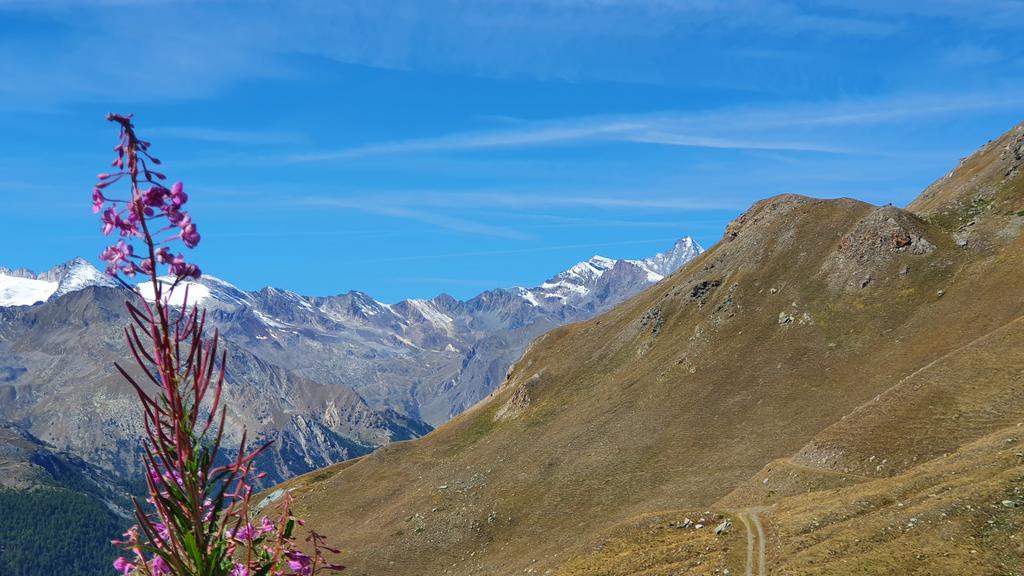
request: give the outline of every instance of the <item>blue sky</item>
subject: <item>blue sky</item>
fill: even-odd
[[[5,209],[0,228],[0,265],[45,269],[79,254],[94,259],[104,244],[88,202],[94,174],[106,167],[117,133],[102,119],[107,111],[132,112],[172,178],[184,180],[204,239],[195,256],[206,271],[252,290],[270,284],[313,295],[363,290],[386,302],[447,292],[463,298],[497,285],[532,285],[594,252],[613,257],[642,257],[667,248],[678,236],[691,235],[708,247],[719,239],[726,223],[759,198],[787,192],[903,205],[977,147],[1024,119],[1024,2],[1015,0],[830,1],[598,0],[273,2],[0,0],[0,195]]]

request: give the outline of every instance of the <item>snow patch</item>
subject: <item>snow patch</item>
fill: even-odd
[[[182,281],[167,295],[167,291],[174,285],[175,278],[170,276],[158,277],[161,287],[161,291],[171,306],[180,307],[186,304],[186,296],[188,306],[199,304],[211,298],[211,291],[209,287],[193,281]],[[137,285],[138,290],[145,299],[151,302],[155,300],[155,291],[152,283],[147,281]]]
[[[428,322],[446,330],[451,330],[453,319],[447,315],[439,311],[428,302],[423,300],[412,299],[408,301]]]
[[[289,327],[288,325],[277,320],[262,312],[258,310],[253,310],[254,315],[256,315],[265,325],[281,329]]]
[[[532,292],[525,288],[521,287],[517,287],[518,293],[520,297],[527,301],[530,305],[535,306],[541,305]]]
[[[198,283],[210,290],[210,297],[219,302],[235,304],[240,306],[249,305],[251,301],[251,297],[245,292],[241,290],[232,284],[217,277],[204,274]]]
[[[647,281],[653,283],[658,282],[664,278],[664,276],[650,270],[646,270],[647,274]]]
[[[554,290],[567,291],[581,295],[585,295],[589,293],[589,289],[584,286],[563,280],[558,282],[545,282],[539,287],[545,290]],[[566,296],[559,294],[561,298]]]
[[[46,301],[58,289],[58,283],[47,281],[4,275],[0,275],[0,307],[15,306],[24,306]]]
[[[394,334],[394,338],[401,343],[409,347],[421,349],[418,345],[417,347],[416,344],[407,338],[398,334]]]

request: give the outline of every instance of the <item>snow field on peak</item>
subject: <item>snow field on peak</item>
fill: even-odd
[[[439,311],[426,301],[415,299],[408,300],[410,305],[417,309],[424,318],[431,323],[437,326],[445,329],[449,329],[453,323],[453,319],[447,315]]]
[[[181,307],[185,304],[186,294],[187,292],[188,305],[201,303],[211,297],[211,291],[207,286],[194,282],[183,281],[176,286],[168,296],[168,301],[171,306]],[[155,298],[155,291],[151,282],[144,282],[137,285],[141,295],[147,300],[152,302]],[[173,277],[166,276],[159,278],[162,291],[170,289],[174,281]]]
[[[20,306],[31,305],[41,301],[45,301],[58,289],[58,283],[41,280],[31,279],[5,275],[0,275],[0,307],[11,306]]]

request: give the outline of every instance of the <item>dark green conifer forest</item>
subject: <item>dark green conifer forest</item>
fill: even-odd
[[[62,575],[85,576],[89,575],[106,576],[113,574],[112,562],[119,552],[110,544],[110,540],[119,536],[129,522],[115,514],[101,502],[90,496],[62,488],[52,487],[42,487],[25,491],[0,490],[0,576],[49,576]]]

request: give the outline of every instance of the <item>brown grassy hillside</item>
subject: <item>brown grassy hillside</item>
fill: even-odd
[[[916,546],[972,537],[971,548],[934,546],[920,561],[927,573],[952,573],[971,558],[1014,574],[1013,559],[995,549],[1010,545],[1008,527],[1019,526],[1021,509],[1004,506],[999,517],[962,513],[962,506],[988,506],[1020,480],[1020,462],[1003,448],[1021,439],[995,438],[1024,418],[1022,332],[1024,189],[1024,127],[1018,127],[967,160],[905,210],[844,199],[821,200],[789,195],[760,201],[727,228],[723,241],[665,281],[594,320],[554,330],[537,341],[510,372],[507,383],[485,401],[421,440],[390,446],[353,464],[304,476],[288,484],[297,494],[297,508],[321,531],[338,536],[352,574],[682,574],[745,573],[748,525],[764,523],[769,573],[891,573]],[[922,511],[958,513],[956,523],[921,525],[894,537],[912,500]],[[734,527],[721,537],[676,522],[731,517]]]

